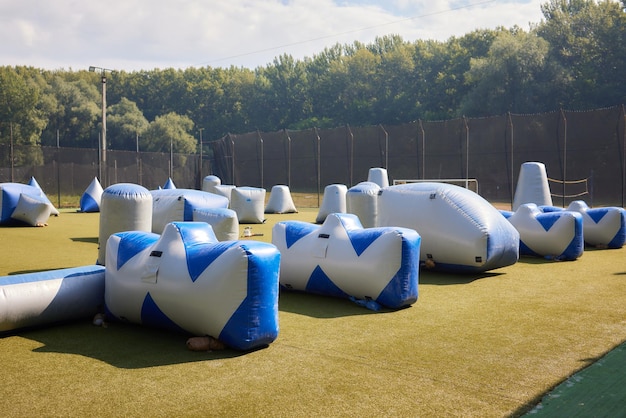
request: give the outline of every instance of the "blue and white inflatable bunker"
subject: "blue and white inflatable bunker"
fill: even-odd
[[[272,233],[272,243],[281,251],[280,283],[282,288],[369,302],[389,308],[396,309],[411,305],[418,299],[419,254],[421,238],[417,232],[411,229],[394,227],[364,229],[357,216],[350,214],[331,213],[326,218],[323,224],[319,225],[298,221],[283,221],[274,225]]]
[[[479,195],[467,189],[452,184],[429,182],[389,186],[382,189],[378,204],[379,217],[378,226],[388,226],[395,225],[416,230],[422,238],[421,251],[421,263],[428,269],[464,273],[481,272],[506,266],[516,263],[519,256],[519,233],[501,214],[497,209]]]
[[[22,222],[32,226],[38,226],[45,225],[51,214],[58,215],[59,213],[40,188],[41,187],[18,183],[0,183],[0,224],[9,224],[18,222]]]
[[[167,225],[161,235],[138,231],[119,232],[108,239],[106,252],[105,303],[108,316],[134,323],[186,332],[198,336],[211,335],[234,349],[247,350],[267,345],[275,340],[278,334],[278,281],[280,253],[272,244],[255,241],[218,241],[210,225],[203,222],[175,222]]]
[[[86,213],[99,212],[102,199],[103,191],[104,191],[100,183],[97,178],[94,178],[81,196],[79,204],[80,211]]]
[[[101,311],[104,305],[105,267],[94,265],[89,266],[15,275],[0,277],[0,332],[9,331],[90,317]]]
[[[591,208],[582,200],[572,201],[566,209],[552,206],[540,206],[544,212],[573,211],[581,214],[583,219],[583,231],[584,241],[587,246],[594,247],[616,249],[623,247],[626,242],[626,209],[619,207],[605,207]]]
[[[152,232],[160,234],[168,223],[179,221],[193,221],[193,213],[195,209],[228,208],[229,204],[229,198],[208,192],[190,189],[174,189],[162,189],[149,191],[152,195],[153,208],[152,219]]]
[[[520,255],[532,256],[563,261],[573,261],[582,256],[584,251],[583,220],[582,215],[576,212],[568,211],[548,212],[544,214],[535,203],[527,203],[519,206],[516,211],[500,211],[518,231],[520,235]]]

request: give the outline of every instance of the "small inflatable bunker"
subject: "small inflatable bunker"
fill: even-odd
[[[22,222],[32,226],[39,226],[44,225],[52,214],[58,215],[58,212],[43,192],[38,186],[34,186],[18,183],[0,183],[0,224],[9,224],[17,222]]]
[[[529,203],[520,205],[515,212],[505,211],[500,211],[518,231],[520,235],[520,255],[534,256],[563,261],[572,261],[578,259],[584,253],[583,219],[581,214],[569,211],[550,212],[546,213],[542,212],[536,204]]]
[[[416,230],[422,238],[421,252],[421,261],[424,267],[435,270],[465,273],[481,272],[506,266],[516,263],[519,256],[519,233],[502,215],[497,209],[479,195],[462,187],[445,183],[425,182],[396,185],[382,189],[379,199],[379,226],[388,226],[395,225]]]
[[[626,209],[619,207],[606,207],[590,208],[583,200],[578,200],[570,203],[566,209],[550,206],[544,206],[540,208],[545,212],[572,211],[582,214],[583,220],[583,233],[585,245],[592,247],[615,249],[622,248],[626,242]]]
[[[137,231],[121,232],[110,236],[107,245],[105,300],[108,316],[134,323],[180,331],[198,336],[211,335],[234,349],[247,350],[267,345],[275,340],[278,334],[278,281],[280,254],[275,245],[256,241],[218,241],[210,225],[203,222],[176,222],[167,224],[161,235]]]
[[[356,215],[333,213],[327,216],[323,224],[319,225],[298,221],[283,221],[274,225],[272,233],[272,243],[281,251],[280,283],[282,288],[363,301],[372,301],[387,308],[398,309],[413,304],[418,298],[419,255],[421,238],[417,232],[406,228],[392,227],[364,229]]]
[[[102,266],[95,265],[89,266],[15,275],[0,277],[0,332],[15,330],[22,328],[47,325],[59,322],[84,318],[90,318],[103,309],[104,302],[105,268]]]
[[[195,209],[224,208],[228,208],[229,203],[228,198],[208,192],[191,189],[177,189],[163,189],[149,191],[152,195],[153,208],[152,217],[152,232],[157,233],[161,233],[166,225],[171,222],[180,221],[193,221],[193,213]]]
[[[100,183],[97,178],[94,178],[90,184],[81,196],[80,201],[80,211],[86,213],[95,212],[99,212],[102,199],[103,189]]]

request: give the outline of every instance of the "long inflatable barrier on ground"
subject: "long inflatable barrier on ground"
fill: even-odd
[[[518,231],[520,235],[520,255],[540,257],[561,261],[572,261],[578,259],[584,253],[583,219],[581,214],[572,211],[542,212],[535,203],[521,204],[515,212],[501,210],[501,212]]]
[[[378,226],[399,226],[414,229],[422,236],[421,252],[421,261],[424,267],[434,270],[464,273],[481,272],[511,265],[517,262],[519,255],[519,233],[502,215],[498,210],[478,194],[459,186],[443,183],[425,182],[391,186],[383,189],[379,198],[379,219]]]
[[[229,347],[240,350],[249,350],[267,345],[275,340],[278,334],[278,281],[280,254],[275,245],[251,240],[219,242],[209,224],[202,222],[176,222],[166,225],[162,235],[137,231],[120,232],[111,236],[107,244],[105,303],[109,317],[134,323],[179,331],[199,336],[209,336],[217,338]]]
[[[418,299],[418,288],[420,237],[416,231],[406,228],[392,227],[364,229],[356,215],[332,213],[328,215],[322,226],[299,221],[283,221],[274,225],[272,233],[272,243],[281,251],[280,283],[283,288],[362,301],[366,303],[370,301],[388,308],[397,309],[413,304]]]
[[[15,275],[0,277],[0,332],[4,332],[29,327],[53,324],[59,322],[91,317],[104,308],[105,267],[97,265]]]

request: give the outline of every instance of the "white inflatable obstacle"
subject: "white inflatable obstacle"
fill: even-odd
[[[193,221],[193,212],[195,209],[228,208],[228,199],[208,192],[190,189],[161,189],[151,191],[153,205],[152,214],[152,232],[157,233],[161,233],[166,225],[171,222],[178,221]]]
[[[281,252],[280,281],[282,288],[339,297],[368,302],[394,309],[411,305],[417,300],[419,267],[420,237],[416,231],[405,228],[393,227],[364,229],[356,215],[334,213],[328,215],[322,226],[298,221],[283,221],[274,225],[272,233],[272,242]]]
[[[47,202],[50,204],[51,210],[51,215],[56,216],[60,214],[57,208],[52,204],[43,191],[43,190],[37,181],[33,176],[29,181],[28,185],[35,187],[40,190],[42,198]]]
[[[237,187],[233,185],[222,185],[219,177],[213,175],[209,175],[203,179],[202,190],[208,192],[216,194],[228,198],[230,203],[231,198],[232,190]]]
[[[39,187],[18,183],[0,183],[0,225],[13,223],[17,221],[25,223],[32,226],[40,226],[44,225],[52,214],[59,215],[57,211],[43,192]]]
[[[519,233],[502,215],[497,209],[476,193],[459,186],[443,183],[424,182],[396,185],[383,189],[379,198],[379,226],[399,226],[414,229],[419,233],[422,239],[421,250],[421,261],[426,268],[456,272],[481,272],[506,266],[516,263],[519,255]]]
[[[298,213],[294,203],[288,186],[284,185],[274,185],[271,190],[267,205],[265,207],[265,213],[281,214],[290,213]]]
[[[572,201],[566,209],[551,206],[541,207],[544,212],[550,212],[567,210],[576,212],[581,214],[583,219],[583,234],[585,244],[594,247],[616,249],[623,247],[626,243],[626,209],[619,207],[605,207],[591,208],[582,200]]]
[[[168,179],[162,188],[165,189],[176,189],[176,187],[172,179],[170,178],[168,178]]]
[[[100,183],[97,178],[94,178],[90,184],[81,196],[79,204],[81,212],[99,212],[103,193],[103,189]]]
[[[236,212],[233,210],[226,208],[209,208],[207,209],[194,209],[193,214],[193,221],[204,222],[208,223],[212,228],[218,240],[223,241],[237,240],[239,237],[239,224]]]
[[[369,228],[377,226],[378,208],[378,196],[381,191],[381,187],[377,184],[372,182],[362,182],[348,189],[346,196],[346,207],[347,213],[355,214],[360,220],[364,227]]]
[[[257,224],[265,222],[264,212],[266,190],[264,188],[246,187],[237,187],[232,189],[230,201],[230,208],[236,212],[240,223],[248,223]]]
[[[92,317],[104,308],[104,295],[105,269],[101,266],[89,266],[15,275],[0,277],[0,332],[4,332],[29,327],[45,325],[71,320]]]
[[[368,172],[368,177],[367,181],[372,182],[376,184],[382,188],[389,186],[388,174],[386,169],[382,168],[370,168]]]
[[[539,206],[546,205],[552,205],[552,200],[546,171],[545,164],[538,162],[524,162],[521,166],[512,206],[513,212],[521,205],[527,203],[533,203]]]
[[[520,235],[520,255],[533,256],[565,261],[574,261],[584,254],[583,226],[583,219],[581,214],[570,211],[548,212],[544,214],[536,204],[522,204],[515,212],[505,211],[500,211],[517,230]]]
[[[316,219],[316,223],[320,224],[323,223],[327,216],[331,213],[346,213],[347,209],[346,197],[347,191],[347,186],[340,184],[332,184],[325,187],[323,198]]]
[[[175,222],[167,225],[161,235],[136,231],[118,233],[110,237],[107,246],[105,302],[108,313],[118,319],[140,324],[182,331],[199,336],[213,336],[234,349],[247,350],[266,345],[274,341],[278,333],[278,281],[280,254],[274,245],[256,241],[240,241],[218,242],[210,226],[201,222]]]
[[[147,189],[139,185],[128,183],[119,183],[107,187],[103,192],[101,204],[99,231],[99,248],[97,264],[104,265],[106,258],[106,243],[110,235],[118,232],[127,231],[143,231],[150,232],[152,228],[152,195]]]

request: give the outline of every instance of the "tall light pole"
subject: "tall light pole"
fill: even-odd
[[[101,140],[101,159],[100,163],[101,167],[101,174],[102,178],[100,179],[102,186],[106,188],[108,186],[107,181],[108,177],[107,174],[106,151],[107,144],[106,137],[106,72],[113,72],[114,70],[104,68],[100,67],[90,66],[89,69],[90,72],[96,72],[96,70],[101,71],[102,93],[102,117]]]
[[[203,178],[202,175],[202,167],[203,161],[202,163],[203,151],[203,142],[202,133],[204,129],[205,128],[199,128],[199,132],[200,148],[199,153],[200,157],[199,162],[200,184],[202,185]]]

